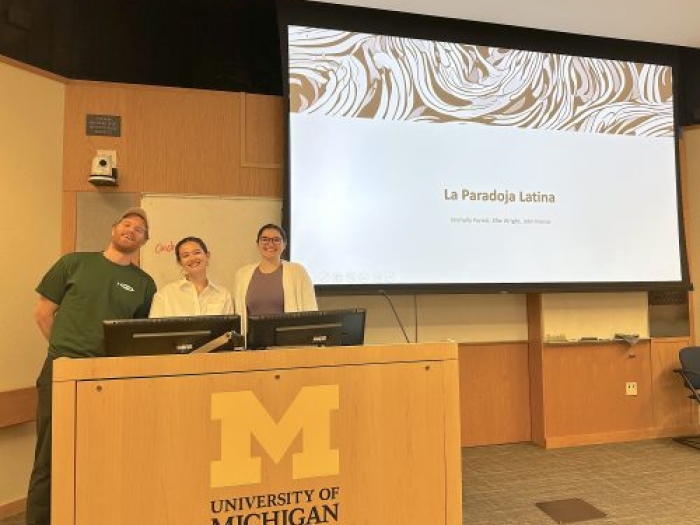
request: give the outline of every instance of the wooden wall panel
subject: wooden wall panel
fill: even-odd
[[[488,344],[459,345],[460,400],[461,414],[461,437],[463,446],[469,446],[530,441],[531,432],[530,425],[529,379],[528,362],[528,346],[526,342],[512,342]]]
[[[689,338],[653,339],[651,347],[654,421],[657,427],[666,429],[681,428],[686,428],[698,425],[698,403],[687,398],[688,392],[685,388],[679,375],[672,371],[680,366],[678,355],[680,349],[689,345]]]
[[[631,354],[626,343],[618,342],[606,342],[586,344],[545,344],[544,353],[543,372],[545,389],[545,412],[547,439],[561,437],[571,438],[571,445],[580,437],[585,443],[587,435],[597,435],[594,441],[603,442],[607,440],[606,436],[649,430],[654,428],[652,395],[650,341],[642,340],[634,348]],[[638,383],[638,396],[626,396],[625,383],[633,381]]]
[[[128,131],[129,127],[134,128],[139,125],[131,119],[132,111],[127,111],[131,103],[129,99],[129,87],[116,84],[107,84],[87,82],[69,82],[66,87],[64,137],[64,168],[63,187],[65,191],[94,191],[95,187],[89,184],[88,179],[91,169],[91,163],[98,149],[117,150],[118,166],[123,168],[124,174],[118,189],[108,188],[100,188],[102,192],[117,191],[139,191],[141,184],[130,165],[134,162],[130,147],[131,139]],[[122,137],[86,136],[86,114],[100,114],[117,115],[122,117]]]
[[[67,85],[66,103],[64,191],[134,192],[281,197],[282,183],[281,159],[283,155],[281,101],[280,97],[246,96],[247,118],[242,120],[241,113],[243,94],[200,90],[83,82],[72,82]],[[93,187],[88,181],[92,160],[98,149],[116,150],[119,172],[119,185],[117,189]],[[122,132],[120,137],[85,136],[86,114],[120,115],[122,119]],[[246,122],[246,152],[259,162],[243,168],[241,154],[241,125]]]
[[[238,179],[236,183],[237,196],[262,196],[283,198],[284,185],[282,171],[262,168],[253,168],[247,167],[240,170]]]
[[[543,362],[543,330],[542,307],[542,294],[529,293],[526,298],[528,326],[528,358],[530,389],[531,435],[532,441],[542,446],[545,446],[545,426],[544,403]]]
[[[138,104],[143,110],[139,117],[139,128],[127,130],[141,149],[132,149],[137,161],[135,166],[143,180],[142,192],[200,194],[235,193],[235,181],[238,175],[240,152],[240,144],[238,99],[240,95],[236,93],[185,91],[166,92],[150,91],[134,92]]]
[[[22,389],[0,392],[0,428],[7,427],[32,421],[35,419],[37,400],[37,391],[35,387],[28,387]]]
[[[285,130],[283,100],[279,97],[241,93],[241,147],[242,167],[282,168],[283,158]]]

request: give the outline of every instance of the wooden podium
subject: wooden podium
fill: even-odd
[[[298,349],[145,357],[56,360],[54,365],[52,525],[196,525],[294,525],[324,523],[347,525],[462,525],[457,346],[453,342],[400,345]]]

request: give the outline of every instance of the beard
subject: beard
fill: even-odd
[[[136,241],[133,241],[122,238],[120,235],[113,235],[111,243],[115,250],[125,255],[131,255],[138,251],[142,244]]]

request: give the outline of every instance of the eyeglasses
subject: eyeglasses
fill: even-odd
[[[271,243],[275,245],[279,245],[281,244],[283,239],[280,237],[271,237],[273,238],[263,236],[259,238],[259,243],[262,244],[269,244]]]

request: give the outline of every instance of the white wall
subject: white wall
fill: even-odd
[[[0,207],[3,211],[1,262],[2,272],[2,300],[0,304],[0,339],[3,343],[0,353],[0,391],[8,391],[33,385],[46,353],[46,344],[34,326],[33,311],[36,300],[34,289],[43,274],[60,253],[64,101],[65,87],[62,82],[16,66],[10,61],[0,61],[0,181]],[[0,430],[0,505],[25,498],[28,478],[32,463],[34,442],[34,425],[30,423]]]
[[[697,27],[700,16],[700,3],[695,0],[625,0],[576,0],[572,1],[550,0],[436,0],[429,2],[422,0],[319,0],[325,2],[423,14],[571,33],[678,45],[692,47],[700,47],[700,32]]]
[[[461,343],[524,341],[528,338],[525,296],[521,294],[469,294],[448,294],[444,295],[394,295],[390,296],[408,338],[412,342],[416,341],[416,318],[418,322],[417,338],[418,342],[436,341],[450,339]],[[346,296],[322,296],[318,298],[319,307],[324,309],[343,308],[367,308],[365,344],[388,344],[405,342],[404,335],[387,299],[379,295],[350,295]]]

